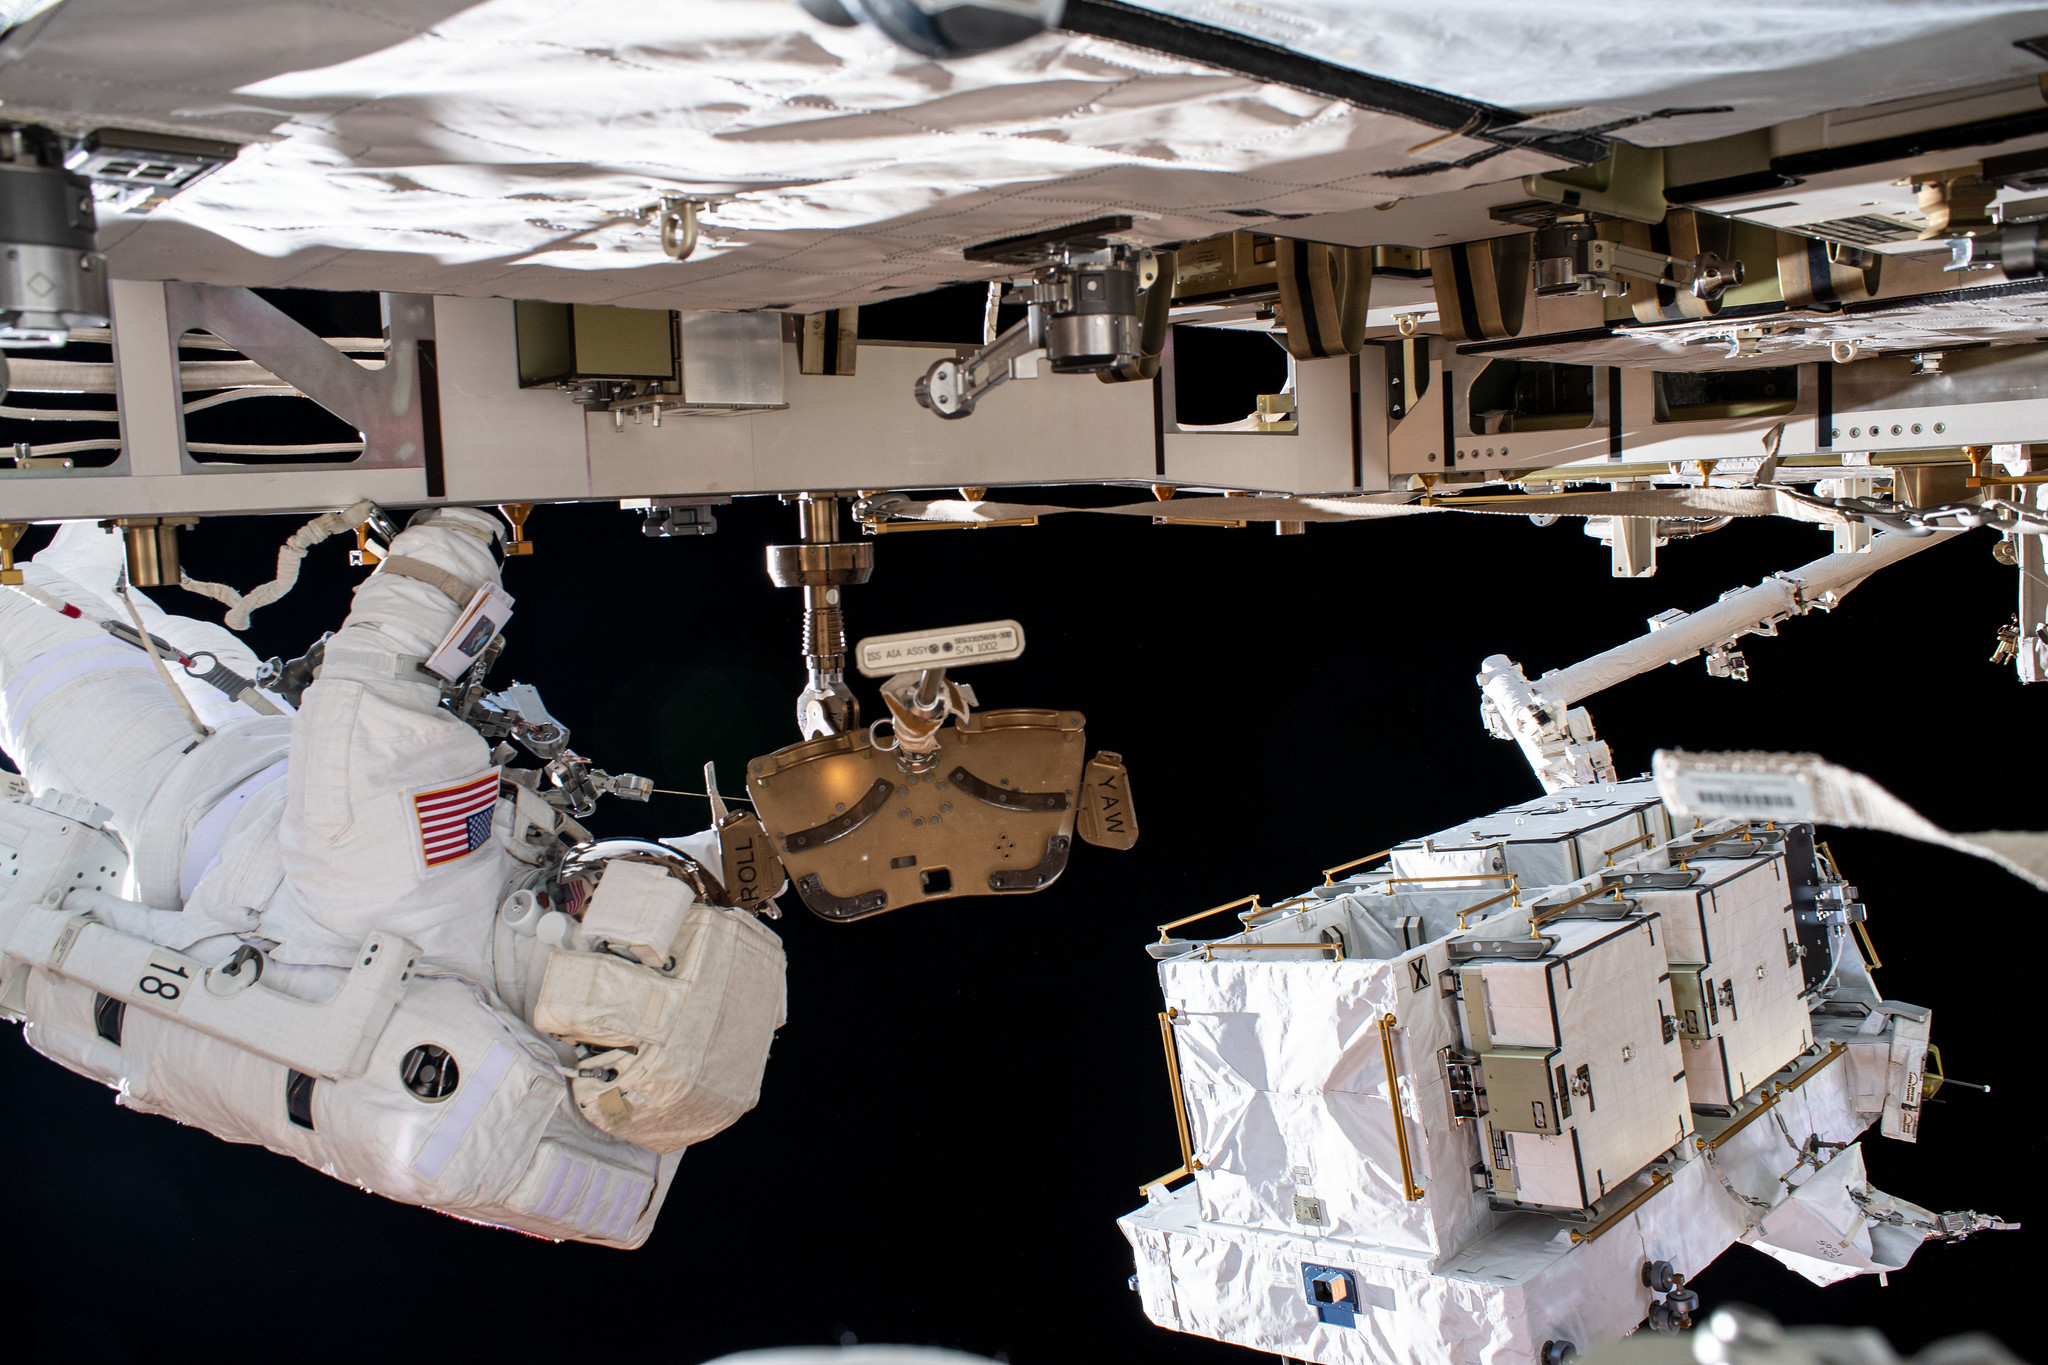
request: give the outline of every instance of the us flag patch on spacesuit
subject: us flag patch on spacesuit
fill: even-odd
[[[432,789],[412,795],[424,863],[429,869],[464,857],[490,840],[499,781],[496,768],[454,785]]]

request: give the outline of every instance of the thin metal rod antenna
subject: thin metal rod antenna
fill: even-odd
[[[658,787],[650,789],[654,794],[682,795],[710,799],[710,793],[677,789],[663,789]],[[753,804],[749,799],[736,797],[724,797],[725,800],[749,805]]]

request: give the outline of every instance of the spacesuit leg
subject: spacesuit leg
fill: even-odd
[[[114,826],[130,833],[139,828],[145,807],[196,737],[145,653],[84,620],[69,617],[21,592],[0,589],[0,743],[35,790],[51,788],[84,796],[110,809]],[[22,567],[27,585],[59,598],[84,595],[68,579],[32,562]]]
[[[127,570],[124,538],[91,522],[71,522],[60,525],[51,543],[35,555],[34,562],[65,577],[75,587],[63,596],[89,616],[128,623],[127,604],[118,592]],[[189,657],[205,654],[242,678],[253,679],[260,662],[250,647],[222,625],[164,611],[146,592],[130,592],[129,598],[148,631]],[[171,674],[206,725],[216,728],[248,719],[252,710],[216,687],[174,665]],[[279,699],[271,697],[272,704],[288,709]]]

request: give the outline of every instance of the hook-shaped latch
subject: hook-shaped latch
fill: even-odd
[[[661,245],[666,255],[677,261],[687,260],[694,252],[699,239],[698,214],[705,204],[701,200],[676,194],[663,194],[657,210]]]

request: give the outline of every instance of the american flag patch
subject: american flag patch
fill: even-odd
[[[467,856],[490,839],[499,783],[498,771],[494,769],[455,785],[422,792],[412,796],[425,865],[430,868]]]

